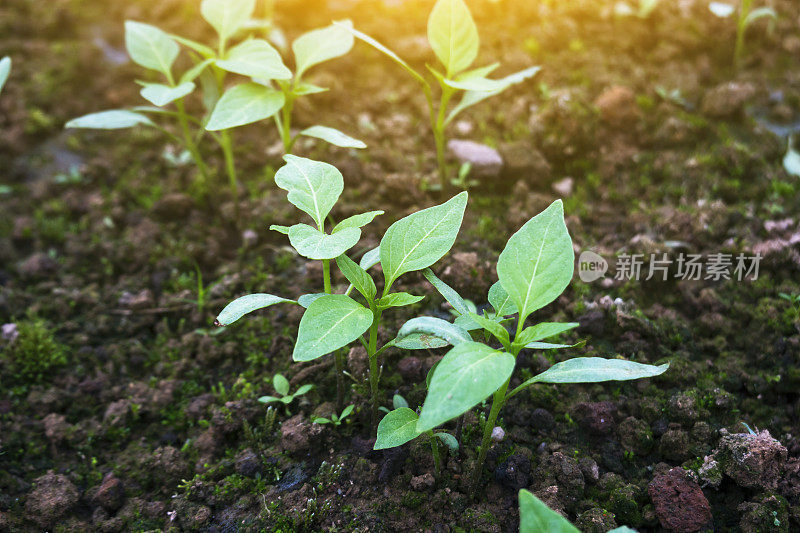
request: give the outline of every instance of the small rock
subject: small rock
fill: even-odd
[[[494,477],[496,481],[506,488],[516,491],[526,487],[530,484],[530,476],[531,462],[526,456],[514,454],[510,456],[502,463],[497,466],[494,472]]]
[[[687,432],[681,429],[675,428],[666,431],[661,437],[659,443],[659,451],[664,458],[674,461],[683,461],[688,457],[689,451],[689,436]]]
[[[183,220],[189,215],[194,205],[194,200],[188,195],[181,193],[168,193],[153,205],[153,212],[160,217],[167,220]]]
[[[575,522],[575,526],[583,533],[604,533],[617,527],[614,514],[600,508],[592,508],[585,511],[578,516]]]
[[[19,335],[18,326],[14,323],[5,323],[0,328],[0,337],[4,340],[9,342],[13,342]]]
[[[746,488],[760,488],[766,490],[775,490],[782,476],[787,460],[788,450],[771,436],[767,429],[755,435],[747,433],[726,435],[721,438],[718,448],[714,453],[714,458],[720,465],[723,472],[730,477],[739,485]]]
[[[532,411],[530,418],[530,424],[535,430],[546,431],[550,429],[555,425],[555,421],[553,415],[543,408],[537,408]]]
[[[505,162],[503,173],[504,177],[510,180],[521,179],[529,183],[534,183],[539,184],[550,180],[552,171],[551,166],[541,152],[526,142],[504,143],[500,148],[501,159]]]
[[[611,402],[582,402],[575,405],[573,409],[573,415],[583,429],[591,433],[599,435],[606,435],[611,433],[614,429],[615,425],[614,414],[616,410],[616,406]]]
[[[259,456],[250,449],[248,448],[238,454],[235,459],[235,470],[237,473],[246,477],[255,477],[261,470],[261,462]]]
[[[31,519],[44,528],[49,528],[55,525],[75,507],[79,500],[79,491],[66,476],[50,472],[34,480],[35,489],[28,495],[25,507]]]
[[[498,151],[493,148],[486,145],[467,140],[451,139],[447,144],[448,149],[461,164],[467,163],[471,164],[472,168],[471,173],[477,178],[494,178],[498,177],[503,166],[503,159]]]
[[[566,198],[572,195],[574,187],[574,179],[570,177],[566,177],[552,184],[552,188],[557,194],[563,198]]]
[[[493,428],[491,435],[491,439],[496,442],[500,442],[504,440],[505,438],[505,432],[502,427],[498,426],[497,426]]]
[[[124,502],[125,492],[123,484],[113,473],[107,473],[94,495],[94,501],[100,505],[108,512],[113,512],[119,509]]]
[[[621,86],[613,86],[603,91],[594,102],[597,107],[599,112],[601,121],[610,126],[621,128],[635,123],[638,118],[639,112],[636,101],[634,92],[629,88]]]
[[[244,246],[250,248],[256,245],[258,241],[258,233],[251,229],[245,229],[242,234],[242,241]]]
[[[310,447],[309,438],[311,426],[302,414],[298,414],[287,420],[281,426],[281,444],[284,449],[291,453],[295,453],[307,450]]]
[[[413,490],[418,491],[423,491],[434,486],[435,480],[432,474],[428,472],[423,474],[419,476],[412,477],[410,483]]]
[[[711,509],[709,503],[698,484],[686,475],[685,471],[681,467],[670,469],[667,473],[655,477],[648,487],[648,491],[655,507],[656,514],[662,526],[670,531],[683,532],[695,532],[707,525],[712,519]]]
[[[155,300],[152,292],[148,289],[144,289],[134,294],[126,291],[119,298],[118,303],[121,307],[136,310],[151,308],[155,305]]]
[[[66,419],[64,415],[52,413],[43,418],[43,422],[47,439],[53,443],[57,443],[65,440],[70,429],[70,425],[66,423]]]
[[[732,81],[720,84],[707,92],[704,97],[702,103],[702,112],[710,117],[719,118],[736,118],[742,116],[745,105],[755,94],[755,87],[749,83],[741,83]]]
[[[103,419],[103,423],[115,427],[123,426],[126,424],[130,410],[131,401],[127,399],[122,399],[117,401],[110,403],[106,409]]]
[[[26,279],[43,277],[53,273],[57,270],[58,266],[57,262],[47,254],[43,253],[35,253],[22,262],[19,266],[19,272],[22,277]]]
[[[411,355],[400,360],[397,367],[400,374],[406,381],[419,382],[424,376],[424,369],[422,361],[417,357]]]

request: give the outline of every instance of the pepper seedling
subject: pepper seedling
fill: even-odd
[[[336,426],[340,426],[348,416],[352,413],[354,409],[354,405],[351,404],[343,409],[340,415],[337,415],[335,412],[332,414],[330,419],[323,417],[318,417],[313,420],[313,423],[324,425],[325,424],[330,424]]]
[[[292,356],[294,361],[309,362],[330,353],[336,353],[357,340],[365,347],[368,355],[373,427],[377,426],[377,414],[380,401],[378,356],[389,347],[426,346],[425,342],[412,332],[383,346],[378,347],[378,331],[384,311],[392,308],[412,305],[425,298],[403,292],[391,292],[393,285],[404,274],[425,269],[433,265],[451,249],[460,228],[467,202],[467,192],[462,192],[444,203],[411,214],[393,223],[382,237],[379,248],[367,251],[358,264],[345,254],[360,241],[361,229],[383,211],[373,211],[349,217],[336,224],[327,232],[326,222],[343,189],[343,177],[337,169],[329,164],[291,155],[285,155],[287,164],[276,173],[276,184],[287,191],[289,202],[310,216],[316,226],[300,223],[289,226],[270,226],[275,230],[287,235],[292,246],[300,255],[309,259],[322,261],[324,293],[303,295],[296,301],[269,294],[253,294],[242,297],[227,305],[217,318],[217,325],[228,325],[250,312],[278,303],[295,303],[307,308],[301,319]],[[331,283],[331,265],[332,259],[350,285],[343,294],[333,294]],[[379,294],[375,281],[367,271],[380,262],[385,282]],[[364,299],[360,302],[350,296],[354,289]],[[337,376],[342,373],[337,366]]]
[[[738,69],[741,65],[745,47],[745,35],[748,28],[759,19],[763,18],[767,18],[771,19],[769,28],[772,29],[777,18],[777,13],[773,8],[765,6],[754,9],[753,0],[741,0],[737,19],[736,38],[734,52],[734,66]],[[709,5],[709,10],[718,17],[723,18],[730,17],[736,10],[735,6],[726,2],[712,1]]]
[[[295,392],[290,394],[290,382],[281,374],[275,374],[273,377],[273,387],[279,396],[270,396],[268,395],[258,398],[259,402],[267,404],[278,402],[283,403],[286,407],[288,414],[288,405],[292,403],[297,397],[304,395],[311,391],[315,386],[311,384],[301,385]]]
[[[431,128],[435,143],[439,180],[442,188],[448,187],[448,171],[445,152],[447,127],[462,111],[533,76],[541,69],[536,65],[500,79],[487,78],[499,66],[499,62],[476,68],[471,67],[478,55],[480,43],[476,24],[464,0],[437,0],[428,18],[427,33],[429,43],[440,64],[438,67],[426,65],[440,87],[439,101],[435,102],[432,84],[395,53],[372,37],[350,27],[342,25],[360,39],[394,60],[419,83],[426,98]],[[449,104],[457,94],[462,94],[460,101],[448,111]]]
[[[295,68],[294,74],[285,66],[278,52],[263,40],[248,40],[229,51],[223,61],[218,61],[217,65],[222,69],[251,78],[250,82],[233,86],[224,93],[217,103],[206,126],[209,132],[242,126],[273,117],[286,154],[290,154],[298,136],[314,137],[340,147],[351,148],[365,148],[366,144],[330,127],[315,124],[296,133],[292,133],[292,117],[295,101],[300,97],[319,93],[329,90],[303,80],[304,76],[311,67],[347,54],[353,46],[354,39],[347,29],[353,27],[349,19],[330,26],[313,30],[298,37],[292,44]],[[268,64],[281,73],[278,77],[269,70],[264,67]]]
[[[498,415],[504,404],[512,397],[535,383],[589,383],[613,380],[629,380],[659,375],[667,370],[668,364],[655,366],[617,359],[590,357],[568,359],[529,379],[509,392],[509,388],[517,357],[523,349],[560,349],[575,346],[548,342],[544,340],[577,327],[577,323],[544,322],[526,327],[526,319],[534,312],[554,301],[568,286],[573,275],[574,250],[564,219],[562,202],[557,200],[541,213],[529,220],[509,239],[497,262],[498,281],[490,289],[487,297],[494,311],[476,314],[458,293],[427,269],[423,274],[460,315],[452,323],[434,317],[420,317],[412,319],[402,326],[393,344],[401,347],[406,336],[413,333],[427,335],[426,343],[431,347],[454,346],[435,367],[429,377],[428,392],[415,427],[416,434],[423,434],[459,416],[491,397],[491,410],[486,421],[472,482],[473,488],[477,486]],[[513,339],[505,325],[512,315],[517,315],[516,332]],[[473,340],[470,332],[478,333],[485,342]],[[489,341],[501,344],[499,349],[489,345]]]

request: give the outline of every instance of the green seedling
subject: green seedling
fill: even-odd
[[[427,66],[440,88],[439,101],[435,102],[432,84],[395,53],[371,37],[357,30],[346,27],[356,36],[392,59],[410,74],[421,86],[427,102],[431,128],[434,136],[440,185],[444,189],[448,184],[448,172],[445,154],[446,142],[446,128],[462,111],[533,76],[539,71],[540,67],[531,67],[500,79],[487,78],[500,64],[494,63],[483,67],[471,68],[479,52],[479,39],[477,27],[464,0],[438,0],[430,13],[427,30],[429,44],[440,63],[439,67]],[[458,94],[462,95],[460,101],[448,111],[449,104]]]
[[[546,322],[526,327],[526,319],[534,312],[551,303],[566,289],[572,279],[574,256],[572,242],[565,224],[562,201],[557,200],[541,213],[529,220],[510,238],[497,263],[498,282],[489,289],[488,298],[493,310],[479,315],[471,309],[460,295],[428,270],[423,273],[459,315],[453,323],[430,317],[414,318],[401,327],[398,339],[411,332],[425,334],[436,339],[435,347],[454,345],[433,370],[428,382],[428,392],[415,428],[417,434],[425,433],[459,416],[491,397],[491,409],[485,424],[472,484],[476,488],[481,473],[497,418],[504,404],[512,397],[535,383],[590,383],[614,380],[627,380],[655,376],[665,372],[669,365],[654,366],[617,359],[607,359],[594,357],[570,359],[556,364],[546,371],[529,379],[509,392],[509,387],[518,355],[524,349],[560,349],[575,346],[544,341],[574,328],[579,324]],[[517,316],[515,333],[513,339],[505,325],[513,315]],[[473,340],[472,332],[486,342]],[[488,343],[499,344],[500,348],[491,347]]]
[[[528,490],[523,489],[519,491],[520,533],[581,533],[578,529],[560,514],[550,508]],[[626,526],[621,526],[609,531],[609,533],[636,533],[636,531]]]
[[[428,268],[444,256],[453,245],[462,221],[467,202],[467,193],[463,192],[444,203],[412,214],[391,224],[381,240],[380,246],[365,253],[358,264],[345,254],[360,241],[362,228],[383,211],[373,211],[352,216],[334,224],[328,233],[326,222],[343,189],[343,176],[331,165],[287,154],[284,159],[288,163],[276,173],[276,184],[288,192],[288,200],[311,218],[315,226],[300,223],[290,226],[270,226],[275,230],[287,235],[292,246],[300,255],[309,259],[322,261],[324,293],[303,295],[296,301],[269,294],[253,294],[242,297],[229,304],[217,318],[217,325],[228,325],[250,312],[278,303],[300,304],[307,309],[301,319],[292,358],[299,362],[309,362],[330,353],[335,353],[357,340],[365,347],[368,355],[373,427],[377,425],[379,401],[379,369],[378,358],[383,351],[392,346],[425,348],[430,336],[411,331],[381,347],[378,346],[378,330],[385,310],[412,305],[425,298],[403,292],[392,292],[393,284],[404,274]],[[350,285],[344,293],[333,294],[331,281],[331,265],[333,261]],[[385,283],[380,293],[368,270],[380,262]],[[361,301],[351,296],[354,288]]]
[[[320,424],[330,424],[336,426],[340,426],[348,416],[352,413],[354,409],[354,405],[351,404],[344,408],[344,409],[339,416],[334,412],[330,419],[322,417],[318,417],[313,420],[313,423]]]
[[[295,399],[310,392],[315,386],[310,384],[301,385],[295,392],[290,394],[290,385],[288,380],[281,374],[275,374],[273,378],[273,387],[279,396],[263,396],[257,399],[259,402],[267,404],[279,402],[285,405],[288,415],[288,405],[292,403]]]
[[[295,101],[301,97],[329,90],[305,81],[304,76],[310,68],[324,62],[347,54],[353,46],[354,38],[347,29],[352,27],[351,21],[342,21],[335,25],[313,30],[298,37],[292,44],[295,69],[294,74],[285,66],[278,52],[259,40],[246,41],[228,52],[227,59],[217,63],[222,68],[234,73],[249,77],[252,81],[231,87],[222,96],[217,103],[206,126],[208,131],[232,128],[256,122],[273,117],[282,141],[285,153],[290,154],[298,136],[314,137],[340,147],[351,148],[366,148],[364,143],[330,127],[314,125],[297,132],[292,132],[292,117]]]
[[[384,416],[377,428],[377,438],[374,446],[375,450],[397,447],[425,434],[429,440],[434,462],[435,473],[439,477],[442,468],[439,441],[446,446],[453,454],[457,453],[459,446],[457,439],[452,435],[446,432],[435,432],[431,430],[422,433],[417,431],[416,427],[419,415],[413,410],[407,407],[397,407]]]
[[[796,320],[800,318],[800,293],[793,294],[783,293],[779,293],[779,297],[784,300],[788,301],[791,307],[791,311],[794,319]]]
[[[734,52],[734,65],[738,69],[744,54],[745,42],[745,35],[748,28],[759,19],[764,18],[770,18],[770,31],[771,31],[777,19],[777,13],[770,7],[753,8],[753,0],[741,0],[739,7],[739,11],[737,21],[736,40]],[[726,18],[732,15],[736,11],[736,7],[731,4],[723,2],[710,2],[709,7],[710,11],[715,15],[721,18]]]
[[[12,61],[10,57],[6,56],[0,59],[0,93],[1,93],[10,75]]]

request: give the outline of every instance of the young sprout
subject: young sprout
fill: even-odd
[[[572,242],[565,224],[562,202],[557,200],[541,213],[529,220],[510,238],[497,263],[498,282],[489,289],[488,298],[493,310],[478,315],[458,293],[427,269],[424,275],[459,315],[453,323],[430,317],[414,318],[401,327],[394,345],[402,347],[406,336],[412,334],[425,334],[427,344],[438,347],[450,344],[452,348],[434,368],[428,382],[428,392],[415,427],[408,412],[407,433],[424,434],[460,416],[491,397],[491,409],[485,424],[472,481],[473,488],[477,488],[495,424],[503,405],[512,397],[535,383],[589,383],[613,380],[628,380],[660,375],[669,365],[654,366],[617,359],[590,357],[574,358],[556,364],[546,371],[509,390],[517,357],[523,349],[559,349],[573,346],[544,341],[576,327],[577,323],[544,322],[526,327],[526,320],[531,314],[552,302],[566,289],[572,278],[574,257]],[[514,338],[504,325],[513,314],[517,316]],[[479,340],[474,340],[470,332],[476,332]]]
[[[298,397],[306,394],[314,388],[314,385],[309,384],[301,385],[295,392],[290,394],[290,385],[288,380],[281,374],[275,374],[273,377],[273,387],[279,396],[263,396],[258,399],[259,402],[267,404],[279,402],[285,405],[288,415],[288,406]]]
[[[440,88],[438,104],[434,98],[432,84],[395,53],[371,37],[359,31],[343,25],[357,37],[391,58],[410,74],[421,86],[427,102],[431,127],[435,142],[440,187],[447,188],[449,178],[445,154],[447,127],[462,111],[533,76],[539,71],[540,67],[531,67],[500,79],[487,78],[499,66],[499,62],[476,68],[471,68],[479,52],[479,38],[477,28],[469,10],[463,0],[438,0],[430,13],[427,29],[428,41],[439,62],[439,67],[427,66]],[[454,97],[462,94],[460,101],[453,108],[448,107]]]
[[[331,424],[335,426],[340,426],[347,417],[352,413],[354,409],[354,405],[351,404],[343,409],[340,415],[338,415],[334,412],[330,419],[322,417],[318,417],[313,420],[313,423],[324,425],[325,424]]]
[[[739,11],[737,20],[736,39],[734,54],[734,65],[737,69],[741,66],[741,62],[744,54],[744,42],[747,29],[758,20],[762,18],[770,18],[770,29],[772,29],[777,18],[777,13],[770,7],[762,7],[754,9],[753,0],[741,0],[739,7]],[[715,15],[721,18],[726,18],[732,15],[736,10],[735,6],[725,2],[714,1],[709,4],[709,10]]]
[[[9,77],[12,64],[11,58],[5,55],[0,61],[0,93],[2,93],[3,88]]]

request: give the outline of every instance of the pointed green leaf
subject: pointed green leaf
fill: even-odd
[[[354,215],[345,219],[340,222],[333,228],[332,233],[336,233],[336,232],[346,228],[360,228],[370,223],[377,216],[384,214],[384,211],[379,210],[377,211],[372,211],[361,214]]]
[[[377,290],[374,282],[370,275],[350,258],[343,254],[335,258],[339,269],[345,277],[367,300],[373,300],[377,294]]]
[[[785,171],[792,176],[800,177],[800,153],[794,150],[792,145],[793,141],[793,136],[789,136],[787,144],[787,151],[782,161]]]
[[[381,260],[387,289],[401,274],[430,267],[448,252],[454,243],[460,228],[467,202],[467,195],[466,191],[455,196],[443,204],[422,210],[407,216],[391,225],[383,236],[380,245]]]
[[[323,140],[338,147],[362,149],[368,147],[365,143],[359,140],[349,136],[336,129],[319,125],[317,125],[301,130],[299,134]]]
[[[374,447],[375,450],[397,447],[402,445],[414,439],[420,434],[416,429],[418,417],[414,411],[407,407],[400,407],[388,413],[380,422],[377,429],[377,438]]]
[[[380,262],[380,247],[377,247],[368,251],[363,255],[358,265],[365,270],[367,270]]]
[[[197,53],[206,60],[213,60],[216,56],[215,50],[203,44],[181,36],[174,34],[169,34],[169,37]]]
[[[284,158],[286,164],[278,170],[275,176],[275,181],[278,186],[288,192],[288,201],[300,209],[310,215],[319,228],[323,228],[325,219],[343,191],[344,183],[342,175],[337,168],[329,164],[287,154]]]
[[[156,126],[148,117],[131,111],[123,110],[109,110],[90,114],[71,120],[64,125],[66,129],[76,128],[77,129],[124,129],[140,125],[151,126]]]
[[[631,380],[656,376],[665,372],[669,367],[669,363],[657,366],[644,364],[618,359],[607,359],[595,357],[584,357],[580,358],[574,358],[554,365],[544,372],[528,380],[525,384],[541,382],[542,383],[592,383],[597,382]]]
[[[228,304],[216,318],[217,323],[222,326],[226,326],[232,324],[238,320],[243,316],[256,310],[261,309],[279,303],[298,303],[293,300],[286,299],[281,297],[269,294],[258,293],[256,294],[250,294],[240,297]]]
[[[269,229],[272,231],[277,231],[275,232],[281,233],[285,235],[289,235],[290,228],[289,226],[277,225],[273,225],[275,224],[271,225],[270,225]]]
[[[299,297],[297,301],[298,304],[307,309],[311,303],[317,299],[326,295],[328,293],[317,293],[305,294]]]
[[[12,61],[10,57],[6,56],[0,60],[0,93],[2,90],[9,77],[12,65]]]
[[[448,344],[457,345],[466,342],[471,342],[472,338],[467,331],[460,327],[438,318],[432,317],[417,317],[408,321],[398,330],[396,346],[403,347],[401,343],[408,337],[415,334],[421,334],[433,336],[443,340]]]
[[[409,407],[407,401],[401,395],[397,394],[396,393],[393,397],[393,408],[396,409],[402,407],[408,408]]]
[[[484,316],[470,312],[468,316],[474,321],[491,334],[507,349],[510,347],[510,335],[507,329],[500,324]]]
[[[397,292],[382,297],[378,302],[378,307],[384,309],[394,307],[401,307],[411,305],[424,299],[424,296],[417,296],[404,292]]]
[[[488,300],[498,316],[508,316],[518,313],[518,309],[510,296],[499,282],[496,282],[490,287],[488,295]]]
[[[198,63],[192,67],[183,74],[180,79],[179,86],[190,82],[194,82],[203,72],[209,65],[213,64],[213,59],[207,59]]]
[[[770,7],[762,7],[751,10],[745,18],[744,23],[745,27],[749,26],[756,21],[761,18],[768,17],[772,19],[771,23],[777,20],[778,16],[774,9]]]
[[[327,88],[321,87],[307,82],[301,81],[296,84],[293,90],[293,93],[298,96],[302,96],[321,93],[330,90]]]
[[[413,77],[418,82],[424,86],[429,87],[428,83],[422,75],[421,75],[395,53],[379,42],[370,36],[352,28],[342,25],[345,28],[356,37],[373,47],[387,56],[397,63]],[[340,24],[334,21],[334,25],[338,25]]]
[[[171,80],[171,68],[180,51],[179,45],[165,32],[154,26],[129,20],[125,22],[125,40],[128,53],[133,61],[143,67],[163,73],[167,78]]]
[[[453,79],[442,78],[442,82],[451,87],[457,89],[469,91],[493,91],[503,88],[504,84],[503,80],[488,79],[487,76],[499,66],[499,62],[490,65],[469,70],[460,74]]]
[[[314,384],[305,384],[301,386],[300,386],[297,390],[292,396],[297,397],[303,395],[307,393],[314,388]]]
[[[429,267],[422,271],[423,275],[445,299],[459,315],[468,315],[470,312],[463,298],[453,289],[447,284],[435,275]]]
[[[449,342],[438,337],[424,333],[414,333],[403,337],[402,339],[399,339],[392,344],[397,347],[408,350],[425,350],[441,348],[449,345]]]
[[[162,107],[193,92],[195,88],[195,84],[191,82],[187,82],[177,86],[171,87],[167,85],[155,83],[145,83],[140,91],[142,97],[158,107]]]
[[[448,448],[451,454],[456,454],[459,449],[459,444],[456,438],[452,435],[448,433],[442,432],[435,433],[435,437],[438,437]]]
[[[540,533],[544,532],[553,533],[580,533],[580,531],[575,527],[564,517],[551,509],[529,491],[523,489],[519,491],[520,519],[520,533]]]
[[[291,71],[284,65],[279,52],[266,41],[261,39],[250,39],[232,48],[224,59],[215,60],[217,66],[227,71],[249,77],[265,80],[277,79],[286,80],[291,79],[292,75]]]
[[[306,224],[297,224],[290,227],[288,234],[291,244],[301,256],[316,260],[333,259],[344,253],[358,243],[361,235],[361,230],[357,228],[348,228],[330,235],[324,233]]]
[[[430,45],[440,62],[446,67],[447,77],[452,77],[469,67],[477,57],[479,46],[479,38],[477,28],[469,10],[463,0],[438,0],[429,16],[427,33]]]
[[[252,16],[255,8],[256,0],[204,0],[201,4],[201,13],[203,17],[215,30],[222,41],[226,41],[245,25]]]
[[[519,310],[519,320],[523,322],[530,314],[553,301],[561,294],[571,281],[573,270],[574,254],[570,237],[564,221],[563,206],[561,200],[557,200],[542,212],[525,223],[509,240],[498,261],[497,270],[500,283],[513,300]]]
[[[574,345],[558,344],[543,342],[536,341],[528,343],[523,346],[527,349],[538,349],[542,350],[551,349],[556,349],[571,348],[577,346],[581,343],[572,344]]]
[[[278,401],[281,399],[273,396],[263,396],[259,398],[258,397],[258,401],[262,403],[270,403]]]
[[[423,405],[417,427],[420,432],[429,430],[459,416],[484,400],[500,388],[511,375],[515,365],[515,358],[511,354],[495,350],[483,344],[475,342],[464,342],[451,349],[439,363],[432,377],[428,394]]]
[[[274,89],[255,83],[244,83],[228,89],[217,102],[206,126],[207,131],[217,131],[236,127],[259,121],[268,118],[280,110],[284,106],[285,98],[283,93]]]
[[[276,391],[282,396],[288,395],[290,386],[289,382],[283,375],[279,374],[275,374],[273,378],[273,386]]]
[[[353,46],[354,40],[348,28],[352,28],[352,21],[344,20],[330,26],[310,31],[297,38],[292,44],[292,49],[295,55],[296,77],[300,79],[307,69],[322,62],[347,54]]]
[[[448,124],[462,111],[488,98],[496,95],[506,90],[510,87],[532,77],[542,69],[538,66],[533,66],[498,80],[503,84],[498,89],[489,91],[466,91],[459,102],[451,111],[448,115],[445,123]]]
[[[301,319],[297,339],[292,356],[294,361],[310,361],[334,351],[354,341],[370,327],[373,321],[373,313],[346,295],[325,295],[315,300],[311,303]]]
[[[561,333],[578,327],[579,323],[566,323],[544,322],[525,328],[514,340],[514,345],[526,345],[535,341],[548,338]]]

